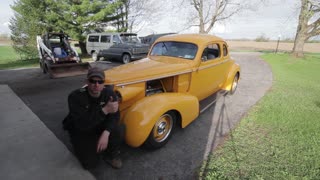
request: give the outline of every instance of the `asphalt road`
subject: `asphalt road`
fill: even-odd
[[[178,129],[173,136],[167,145],[159,150],[151,151],[140,148],[131,148],[124,144],[123,147],[123,157],[124,167],[119,170],[114,170],[109,166],[102,162],[100,166],[91,173],[99,180],[110,179],[195,179],[204,160],[209,152],[213,151],[217,145],[222,143],[224,138],[228,136],[228,132],[235,127],[240,120],[247,112],[270,88],[272,84],[272,73],[267,63],[261,60],[258,53],[233,53],[232,55],[241,66],[241,77],[237,91],[233,96],[223,96],[210,108],[200,115],[194,122],[184,129]],[[67,97],[70,91],[80,87],[84,84],[85,75],[58,79],[50,79],[42,74],[39,68],[32,69],[10,70],[0,71],[0,84],[7,84],[62,142],[72,151],[66,132],[63,131],[61,123],[67,112]],[[94,64],[106,69],[120,64],[98,63],[100,64]]]

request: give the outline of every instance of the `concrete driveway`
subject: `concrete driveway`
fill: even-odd
[[[123,145],[124,150],[123,155],[124,167],[119,170],[114,170],[109,166],[102,162],[98,168],[91,172],[97,179],[185,179],[195,179],[204,160],[211,151],[227,136],[229,131],[235,127],[240,120],[247,112],[268,90],[272,85],[272,74],[271,70],[267,64],[259,58],[260,53],[232,53],[233,58],[241,65],[241,79],[236,93],[232,96],[222,96],[216,103],[197,118],[198,119],[184,129],[178,129],[174,134],[172,138],[166,146],[158,150],[150,151],[140,148],[133,148]],[[67,97],[69,92],[83,85],[85,76],[81,76],[57,79],[49,79],[41,74],[39,68],[33,69],[0,71],[0,84],[7,84],[56,136],[60,140],[72,151],[67,135],[62,129],[61,122],[67,113]],[[118,64],[99,63],[98,65],[104,68],[109,68]]]

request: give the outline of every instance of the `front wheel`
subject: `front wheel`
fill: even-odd
[[[169,111],[165,113],[157,120],[152,129],[145,144],[147,148],[153,149],[157,149],[165,145],[169,140],[172,135],[175,126],[176,120],[176,115],[174,112],[170,111]]]
[[[234,94],[237,88],[239,79],[239,74],[237,73],[234,78],[232,84],[229,94],[232,95]]]
[[[131,59],[131,56],[128,54],[123,54],[122,58],[122,62],[125,64],[130,63]]]
[[[44,64],[43,61],[40,61],[39,66],[40,64],[40,68],[43,74],[46,74],[47,72]]]

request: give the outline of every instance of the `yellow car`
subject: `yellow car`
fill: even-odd
[[[203,34],[176,34],[161,37],[153,44],[146,58],[105,71],[106,78],[105,85],[112,85],[119,98],[121,117],[121,122],[126,125],[126,134],[125,139],[127,144],[133,147],[138,147],[144,144],[151,148],[159,148],[166,144],[172,135],[174,128],[184,128],[197,118],[201,112],[210,106],[215,99],[217,93],[226,93],[233,94],[237,87],[238,81],[240,77],[240,67],[230,56],[227,43],[222,39],[215,36]]]

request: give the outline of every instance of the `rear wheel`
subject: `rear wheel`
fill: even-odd
[[[97,52],[92,52],[92,60],[95,61],[99,61],[100,58],[99,57]]]
[[[131,60],[131,56],[130,55],[126,53],[127,54],[123,54],[122,57],[122,62],[125,64],[130,63]]]
[[[234,78],[232,84],[229,94],[232,95],[234,94],[238,86],[239,76],[239,74],[237,73]]]
[[[165,145],[169,140],[172,135],[175,126],[176,120],[176,115],[173,111],[169,111],[165,113],[157,120],[152,129],[145,144],[147,148],[154,149],[160,148],[161,147]]]

